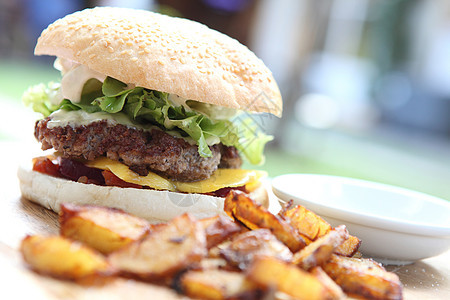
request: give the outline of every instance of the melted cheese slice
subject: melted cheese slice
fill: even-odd
[[[206,193],[216,191],[222,188],[229,187],[237,187],[242,186],[259,181],[260,178],[264,177],[268,174],[263,171],[252,170],[234,169],[217,169],[210,178],[204,180],[193,182],[173,182],[177,188],[178,191],[190,193]]]
[[[145,176],[141,176],[131,170],[125,165],[119,162],[104,157],[91,161],[86,161],[85,164],[90,167],[108,170],[124,181],[150,187],[159,190],[165,190],[192,193],[206,193],[213,192],[226,187],[237,187],[246,185],[251,189],[259,185],[259,180],[267,175],[266,171],[235,169],[217,169],[210,178],[204,180],[193,182],[183,182],[168,180],[152,172]]]
[[[151,172],[146,176],[141,176],[136,173],[132,171],[125,165],[117,161],[112,160],[104,157],[91,161],[85,161],[85,164],[90,167],[111,171],[115,175],[121,179],[127,182],[150,187],[159,190],[164,190],[175,191],[176,189],[174,185],[168,180],[152,172]]]

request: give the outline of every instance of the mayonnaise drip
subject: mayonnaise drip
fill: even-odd
[[[84,65],[78,65],[69,71],[62,77],[61,84],[61,92],[64,99],[68,99],[74,103],[80,103],[82,91],[85,84],[89,79],[94,78],[102,82],[105,80],[106,76],[90,69]]]

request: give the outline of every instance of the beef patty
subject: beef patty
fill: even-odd
[[[53,148],[62,153],[63,157],[80,158],[91,160],[101,156],[106,156],[111,159],[119,161],[129,166],[131,170],[141,175],[147,175],[151,171],[168,178],[180,181],[196,181],[208,178],[218,167],[225,168],[239,168],[242,163],[240,156],[235,148],[218,144],[210,146],[212,157],[200,157],[197,145],[192,145],[183,139],[174,137],[159,129],[148,131],[136,129],[119,124],[111,125],[106,121],[98,121],[85,126],[73,127],[69,126],[48,128],[47,124],[50,118],[46,118],[37,122],[35,128],[35,136],[42,144],[42,150]]]

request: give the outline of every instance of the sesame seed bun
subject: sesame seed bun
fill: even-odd
[[[257,56],[238,41],[196,22],[184,19],[171,17],[147,11],[121,8],[99,7],[77,12],[58,20],[49,26],[41,35],[35,49],[35,55],[52,55],[64,58],[87,66],[91,69],[129,84],[178,95],[186,99],[253,112],[265,112],[280,116],[282,112],[282,102],[280,92],[271,72]]]
[[[22,195],[28,199],[58,213],[62,203],[85,204],[104,206],[118,208],[137,216],[155,222],[168,221],[181,214],[186,212],[198,218],[205,218],[224,213],[224,198],[200,194],[190,194],[162,191],[115,187],[81,183],[51,176],[31,170],[30,165],[19,166],[18,175]],[[265,186],[261,185],[250,194],[251,198],[265,207],[269,207],[269,198]]]

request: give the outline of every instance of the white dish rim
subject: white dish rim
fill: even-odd
[[[321,203],[313,202],[285,192],[277,188],[277,181],[285,179],[292,176],[325,177],[354,185],[364,186],[372,188],[381,189],[390,192],[414,195],[414,197],[419,197],[424,201],[440,205],[450,206],[450,201],[445,200],[428,194],[392,185],[371,181],[341,176],[321,174],[301,173],[292,173],[277,176],[272,179],[272,189],[274,194],[283,201],[288,201],[292,198],[295,202],[307,204],[307,208],[320,215],[332,217],[336,219],[341,219],[353,223],[368,227],[373,227],[389,231],[420,235],[446,238],[450,238],[450,226],[435,225],[407,220],[381,216],[367,212],[355,211]]]

